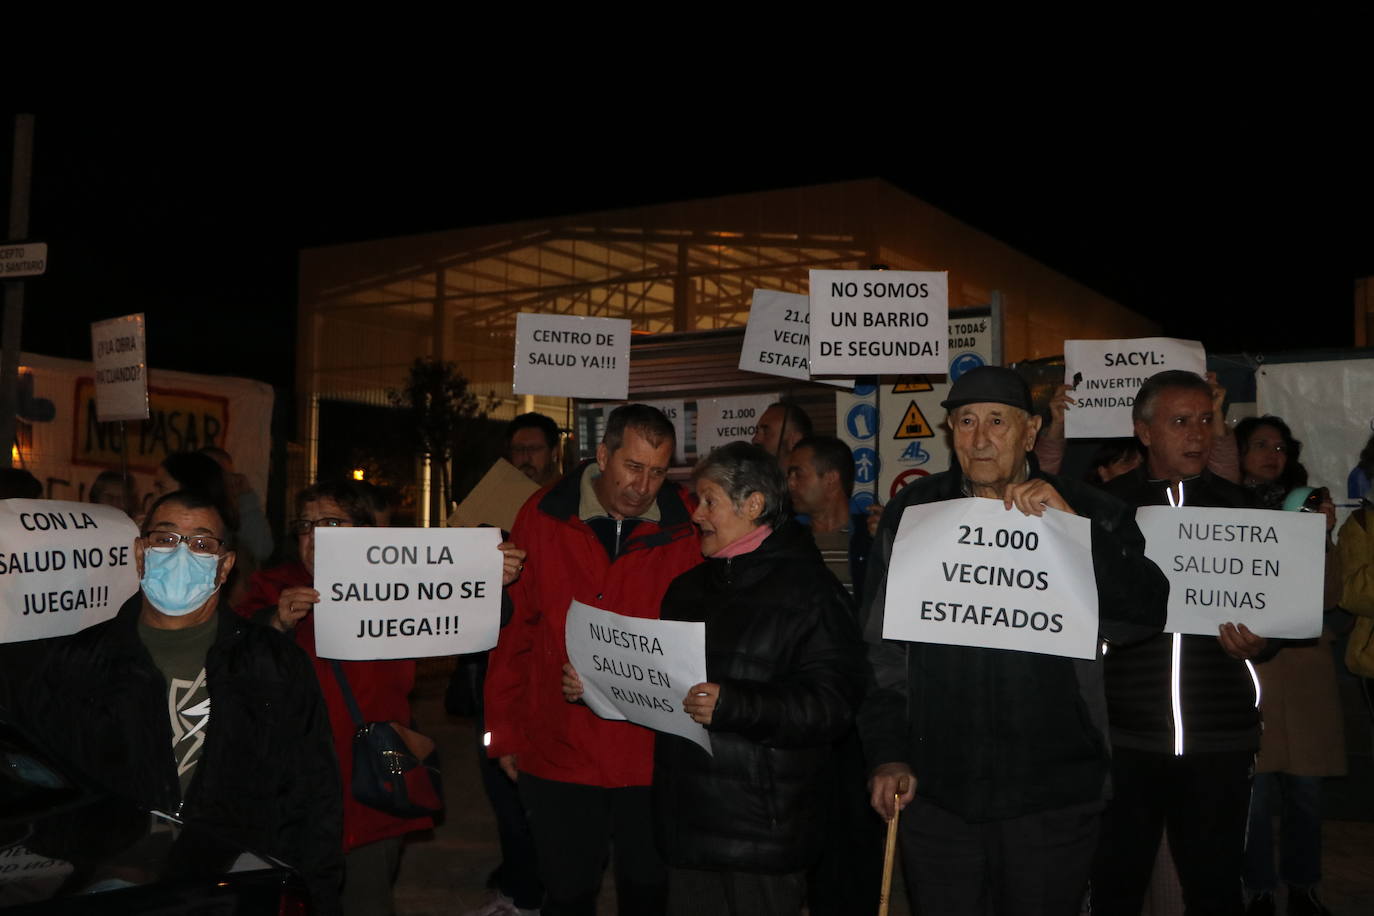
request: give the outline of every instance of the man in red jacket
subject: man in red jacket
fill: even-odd
[[[649,790],[652,774],[653,732],[631,723],[601,719],[583,705],[564,702],[561,684],[567,654],[563,638],[570,600],[636,617],[656,619],[668,583],[701,560],[698,534],[691,520],[693,501],[678,484],[664,484],[676,441],[672,424],[661,412],[644,404],[631,404],[613,410],[595,459],[530,498],[518,514],[511,537],[528,555],[521,578],[508,589],[515,611],[491,654],[485,689],[489,753],[518,784],[534,837],[541,878],[548,893],[544,914],[594,914],[602,873],[614,841],[619,909],[624,914],[651,914],[665,911],[667,872],[653,841]]]

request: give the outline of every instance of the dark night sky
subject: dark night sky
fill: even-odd
[[[1211,351],[1256,351],[1350,345],[1353,279],[1374,273],[1374,180],[1335,137],[1328,144],[1307,136],[1302,153],[1276,147],[1255,134],[1218,128],[1209,135],[1060,137],[1059,147],[1018,151],[1009,143],[970,143],[936,155],[879,143],[753,143],[728,130],[719,142],[682,143],[651,133],[597,134],[568,141],[528,129],[424,132],[416,119],[364,126],[340,118],[109,119],[38,113],[30,237],[50,244],[50,274],[27,285],[24,349],[71,358],[89,358],[88,321],[141,310],[148,313],[150,361],[158,367],[249,376],[285,386],[293,382],[297,251],[302,247],[495,222],[853,178],[881,177],[1163,324],[1167,335],[1200,338]],[[8,175],[13,115],[5,115],[0,168]]]

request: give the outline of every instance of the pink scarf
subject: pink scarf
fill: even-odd
[[[771,534],[773,529],[768,525],[760,525],[748,534],[743,536],[711,555],[711,558],[726,559],[749,553],[755,549]]]

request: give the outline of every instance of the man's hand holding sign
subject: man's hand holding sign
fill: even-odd
[[[1157,633],[1164,619],[1167,582],[1144,554],[1144,541],[1126,506],[1078,482],[1044,475],[1031,454],[1039,427],[1025,382],[1012,370],[985,366],[956,379],[945,402],[958,466],[913,482],[887,506],[870,556],[867,637],[875,682],[859,714],[859,730],[870,759],[877,763],[870,776],[871,806],[887,820],[912,803],[918,816],[901,818],[898,831],[920,909],[945,913],[953,900],[976,899],[988,883],[1003,885],[1003,894],[1049,912],[1077,911],[1094,849],[1093,834],[1067,825],[1094,821],[1106,788],[1108,760],[1099,644],[1126,643]],[[1034,824],[1035,841],[1021,841],[1019,831],[998,834],[1022,867],[995,874],[952,871],[949,857],[984,830],[1010,819]]]

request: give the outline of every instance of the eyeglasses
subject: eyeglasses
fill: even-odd
[[[345,518],[325,517],[317,519],[297,519],[290,522],[289,529],[294,536],[303,536],[310,533],[315,529],[323,527],[327,528],[354,527],[353,521]]]
[[[219,553],[224,543],[224,539],[205,535],[187,535],[172,531],[161,530],[147,533],[143,536],[148,547],[152,549],[174,550],[183,542],[187,544],[191,553],[202,556],[213,556]]]

